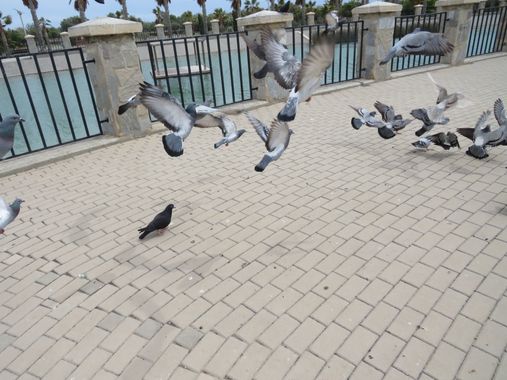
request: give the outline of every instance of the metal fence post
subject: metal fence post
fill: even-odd
[[[26,35],[25,38],[27,45],[29,53],[34,54],[38,52],[38,48],[36,43],[35,36],[31,35]]]
[[[266,25],[270,27],[284,44],[290,45],[291,42],[295,43],[297,41],[287,41],[285,30],[284,28],[288,25],[290,26],[293,20],[293,15],[290,13],[281,13],[274,11],[269,11],[266,10],[243,17],[237,19],[238,30],[242,31],[246,30],[250,38],[255,38],[260,44],[260,40],[259,30]],[[265,78],[257,79],[252,75],[264,66],[265,62],[259,59],[253,54],[249,54],[250,64],[250,71],[252,90],[252,96],[254,99],[265,100],[286,99],[288,92],[278,85],[271,75],[267,75]],[[294,38],[302,38],[301,33]]]
[[[361,48],[362,54],[362,65],[365,71],[364,77],[367,79],[384,80],[389,79],[391,75],[390,68],[390,63],[383,65],[378,64],[385,56],[392,45],[395,22],[395,17],[401,14],[402,5],[384,2],[376,2],[354,8],[352,11],[353,15],[357,15],[360,19],[364,21],[364,26],[366,30]]]
[[[441,62],[453,65],[458,65],[463,63],[467,52],[467,47],[473,19],[473,6],[475,3],[479,3],[479,0],[440,0],[436,2],[437,12],[447,12],[447,19],[445,35],[454,46],[453,52],[441,58]]]
[[[147,110],[143,107],[128,111],[121,116],[117,113],[119,105],[126,101],[129,97],[138,92],[138,83],[144,80],[141,70],[139,56],[133,34],[142,31],[142,23],[107,17],[101,17],[69,28],[69,36],[74,37],[84,37],[86,41],[85,51],[88,58],[90,75],[96,97],[96,102],[101,118],[109,120],[103,127],[104,134],[119,136],[142,136],[151,125]]]

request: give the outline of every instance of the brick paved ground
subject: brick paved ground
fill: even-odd
[[[195,130],[187,141],[185,156],[171,160],[161,148],[160,134],[113,146],[1,179],[2,196],[27,199],[20,216],[0,239],[0,378],[149,379],[345,379],[507,379],[507,198],[507,148],[493,149],[488,160],[475,160],[458,151],[414,152],[409,143],[415,140],[413,124],[394,140],[382,141],[373,129],[352,130],[348,103],[370,106],[377,98],[395,106],[402,112],[434,103],[435,91],[425,73],[314,97],[310,105],[303,105],[293,126],[296,132],[285,155],[261,174],[252,170],[263,154],[263,145],[250,127],[240,142],[216,151],[211,146],[220,138],[219,131]],[[507,58],[503,57],[434,72],[433,77],[451,90],[460,89],[468,98],[468,108],[450,110],[451,123],[440,131],[473,125],[482,110],[490,107],[499,95],[507,102]],[[138,242],[136,230],[171,201],[176,204],[172,227],[165,235]],[[266,121],[278,112],[280,104],[252,112]],[[239,123],[246,126],[244,116],[237,116]]]

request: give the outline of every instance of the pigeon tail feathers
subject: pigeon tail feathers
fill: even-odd
[[[145,238],[148,234],[152,232],[153,231],[149,231],[144,228],[142,229],[137,230],[141,232],[143,232],[139,235],[139,239],[141,240]]]
[[[268,155],[264,155],[262,159],[255,167],[255,171],[259,172],[263,172],[270,162],[273,161],[273,158]]]
[[[421,128],[415,132],[415,135],[418,137],[422,136],[423,134],[427,132],[425,128],[423,127]]]
[[[378,135],[385,139],[389,139],[395,137],[396,135],[396,133],[392,130],[391,129],[386,127],[381,127],[383,128],[378,128]]]
[[[162,138],[163,145],[165,150],[169,156],[173,157],[177,157],[183,154],[183,141],[181,137],[174,134],[167,134],[169,135],[164,135]]]
[[[214,144],[214,148],[216,149],[223,145],[224,144],[228,143],[227,142],[226,139],[223,139]]]
[[[457,131],[458,133],[467,138],[473,141],[474,137],[474,128],[458,128]]]
[[[389,51],[385,58],[380,62],[380,65],[383,65],[390,61],[396,54],[396,48],[394,47],[392,47]]]
[[[353,117],[351,120],[351,124],[354,129],[359,130],[363,124],[363,121],[362,123],[361,119]]]
[[[253,74],[253,76],[257,79],[261,79],[265,77],[269,71],[267,62],[261,69]]]
[[[278,120],[287,122],[292,121],[295,119],[297,108],[299,101],[299,93],[293,89],[289,95],[287,102],[277,116]]]
[[[118,115],[122,115],[124,113],[130,108],[131,104],[132,103],[128,102],[127,103],[120,105],[118,109]]]

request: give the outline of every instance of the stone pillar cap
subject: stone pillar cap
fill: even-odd
[[[184,22],[183,25],[188,25],[193,23],[189,21],[188,21],[186,22]]]
[[[28,39],[32,39],[36,37],[33,35],[28,34],[23,38]]]
[[[402,9],[402,5],[380,1],[379,1],[357,7],[352,9],[352,15],[370,14],[387,13],[400,12]]]
[[[68,29],[70,37],[86,37],[110,35],[117,35],[141,32],[143,28],[141,23],[132,21],[107,17],[100,17],[71,27]]]
[[[65,32],[61,32],[60,35],[67,35],[70,33],[63,31]]]
[[[459,5],[473,4],[481,2],[481,0],[440,0],[436,2],[435,6],[441,7],[445,7]]]
[[[315,15],[315,12],[312,11],[310,12],[305,13],[308,15],[312,14]]]
[[[156,24],[155,27],[165,27],[165,25],[163,24]]]
[[[220,21],[217,19],[213,19],[209,21],[212,23],[214,23],[214,22],[218,23]]]
[[[262,10],[262,11],[243,17],[237,18],[238,27],[242,27],[254,25],[270,24],[281,23],[285,23],[293,20],[293,15],[290,13],[281,13],[276,11]]]

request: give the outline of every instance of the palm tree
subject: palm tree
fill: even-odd
[[[260,10],[261,9],[259,4],[258,1],[259,0],[245,0],[245,12],[248,14],[254,13]]]
[[[204,28],[204,34],[207,34],[208,32],[207,14],[206,9],[206,0],[197,0],[198,5],[201,6],[202,11],[202,15]]]
[[[47,47],[49,48],[50,44],[49,37],[47,29],[47,27],[51,27],[51,21],[46,19],[42,17],[39,21],[39,24],[41,27],[44,39],[45,42]]]
[[[30,11],[32,18],[35,30],[36,37],[36,41],[41,45],[43,40],[42,36],[42,32],[38,21],[39,21],[36,10],[38,9],[38,1],[36,0],[22,0],[24,5],[30,9]]]
[[[302,25],[306,24],[305,19],[306,21],[306,9],[305,0],[296,0],[295,3],[296,5],[300,5],[301,6],[302,18]]]
[[[164,8],[164,24],[167,28],[168,30],[169,36],[172,36],[172,28],[169,10],[169,5],[171,2],[171,0],[156,0],[156,3]]]
[[[88,0],[74,0],[74,9],[79,12],[81,22],[85,22],[87,20],[86,15],[85,13],[89,2]],[[104,4],[104,0],[95,0],[95,2],[102,4]],[[72,0],[69,0],[69,4],[71,4]]]
[[[152,12],[155,16],[156,17],[155,24],[159,24],[163,22],[163,18],[161,8],[157,6],[156,8],[152,10]]]
[[[2,12],[0,12],[0,35],[4,51],[5,51],[6,55],[9,55],[10,53],[9,45],[8,44],[7,37],[5,32],[4,27],[12,23],[12,19],[10,15],[3,16]]]
[[[233,9],[234,17],[234,29],[237,30],[237,21],[236,21],[241,15],[241,0],[230,0],[231,2],[231,8]]]
[[[128,18],[127,0],[117,0],[118,2],[122,7],[122,15],[123,19],[127,20]]]
[[[274,11],[275,9],[275,0],[270,0],[270,10]]]
[[[212,15],[213,19],[215,19],[219,21],[219,25],[222,29],[225,25],[225,21],[227,17],[227,13],[221,8],[216,8],[213,13]]]

